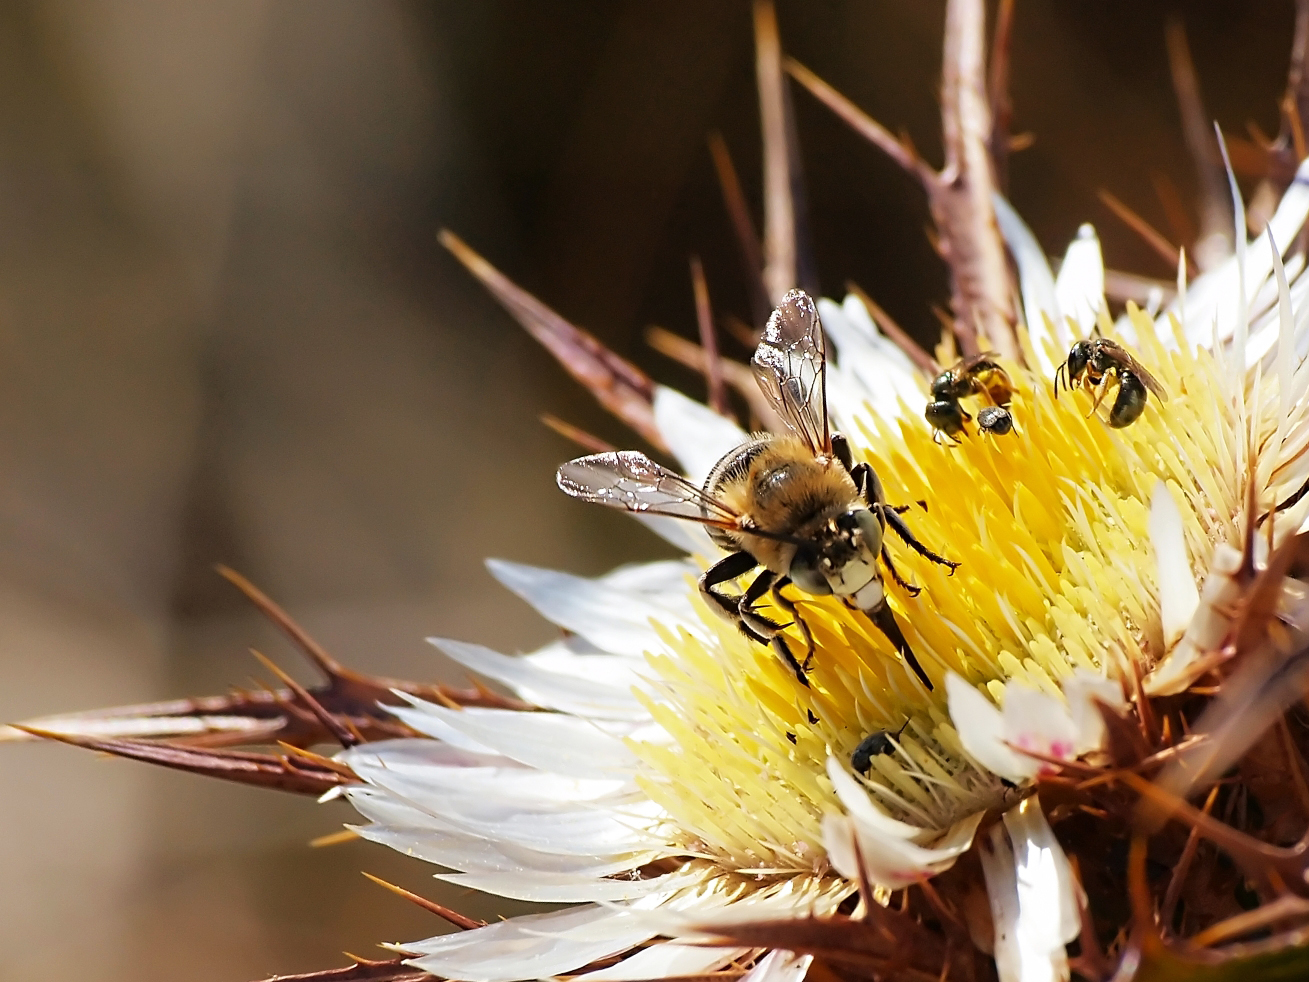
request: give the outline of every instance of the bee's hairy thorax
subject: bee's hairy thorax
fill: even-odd
[[[758,436],[724,456],[709,474],[704,487],[706,493],[720,499],[753,521],[759,528],[777,534],[805,538],[860,500],[857,488],[845,467],[833,457],[815,457],[800,439],[788,436]],[[795,546],[735,532],[710,530],[716,542],[726,550],[745,548],[762,564],[778,573],[785,573]]]

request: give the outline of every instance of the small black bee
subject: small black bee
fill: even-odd
[[[867,774],[871,767],[872,759],[877,756],[890,754],[894,752],[891,730],[880,730],[866,736],[855,749],[851,756],[851,764],[854,770],[860,773]],[[901,728],[894,733],[894,739],[898,739],[908,723],[907,718]]]
[[[1126,427],[1141,416],[1147,403],[1147,392],[1155,394],[1161,402],[1169,398],[1160,383],[1122,346],[1107,338],[1095,337],[1077,342],[1071,347],[1067,358],[1056,371],[1055,394],[1057,399],[1061,379],[1067,391],[1077,384],[1088,390],[1097,389],[1092,414],[1098,408],[1108,389],[1108,381],[1112,379],[1118,383],[1118,394],[1108,416],[1108,425],[1114,428]]]
[[[931,384],[932,401],[925,409],[925,417],[934,430],[934,439],[942,433],[958,444],[961,433],[967,433],[965,423],[973,418],[961,405],[960,400],[972,396],[985,396],[992,405],[987,408],[1002,410],[1004,414],[988,413],[989,428],[981,419],[985,409],[979,412],[978,419],[979,427],[994,434],[1009,433],[1012,428],[1012,418],[1008,410],[1014,391],[1012,382],[1003,368],[995,360],[994,352],[984,352],[962,360],[937,376]]]

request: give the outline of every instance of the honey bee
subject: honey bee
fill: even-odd
[[[781,592],[790,583],[811,596],[838,596],[848,608],[865,612],[928,689],[933,688],[886,603],[879,558],[895,581],[912,595],[920,591],[900,577],[885,546],[886,526],[919,554],[954,571],[959,565],[936,554],[916,539],[901,515],[910,507],[887,505],[879,477],[867,463],[854,463],[848,441],[829,427],[826,402],[824,340],[816,306],[806,293],[793,289],[771,315],[751,363],[759,386],[790,432],[755,435],[719,460],[701,488],[636,451],[616,451],[579,458],[559,467],[556,483],[569,495],[628,511],[668,516],[703,523],[715,544],[729,553],[702,574],[698,585],[705,602],[755,642],[771,646],[806,686],[815,643],[794,602]],[[780,631],[787,627],[755,609],[766,594],[793,619],[806,644],[803,662],[791,651]],[[723,591],[721,586],[761,568],[761,572],[736,596]]]
[[[1061,379],[1067,391],[1079,382],[1084,389],[1097,389],[1091,412],[1095,412],[1108,390],[1108,382],[1111,378],[1118,383],[1118,393],[1108,417],[1108,425],[1114,428],[1124,428],[1142,415],[1147,402],[1147,390],[1163,402],[1169,398],[1162,386],[1124,347],[1109,339],[1097,336],[1073,344],[1065,361],[1056,371],[1055,394],[1057,398]]]
[[[967,432],[965,423],[973,418],[963,407],[960,400],[972,396],[985,396],[992,405],[988,408],[999,412],[983,410],[978,413],[978,424],[983,431],[996,435],[1006,434],[1013,429],[1013,420],[1008,408],[1013,398],[1014,388],[1008,374],[995,360],[995,352],[983,352],[962,360],[936,377],[930,387],[932,399],[923,414],[934,430],[934,440],[943,434],[956,443],[960,442],[960,434]]]

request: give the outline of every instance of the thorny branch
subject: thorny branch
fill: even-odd
[[[947,4],[942,87],[942,121],[946,162],[940,173],[929,168],[910,147],[797,62],[788,59],[787,70],[816,97],[920,181],[925,188],[936,229],[938,248],[951,273],[954,332],[964,355],[990,348],[1009,359],[1022,360],[1015,334],[1016,313],[1013,300],[1017,288],[1009,268],[991,201],[997,188],[996,163],[992,151],[999,139],[988,96],[985,57],[985,6],[982,0],[952,0]],[[1007,154],[1009,103],[1005,88],[1008,35],[1007,21],[997,29],[999,68],[993,73],[991,98],[1000,100],[1000,118],[1005,129],[1004,149]]]

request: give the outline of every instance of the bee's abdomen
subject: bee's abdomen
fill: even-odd
[[[724,455],[712,469],[706,479],[703,488],[706,495],[714,499],[729,499],[735,496],[731,493],[745,484],[749,476],[752,462],[768,447],[769,439],[753,439]],[[707,532],[718,547],[731,551],[739,546],[731,536],[719,529],[708,527]]]

